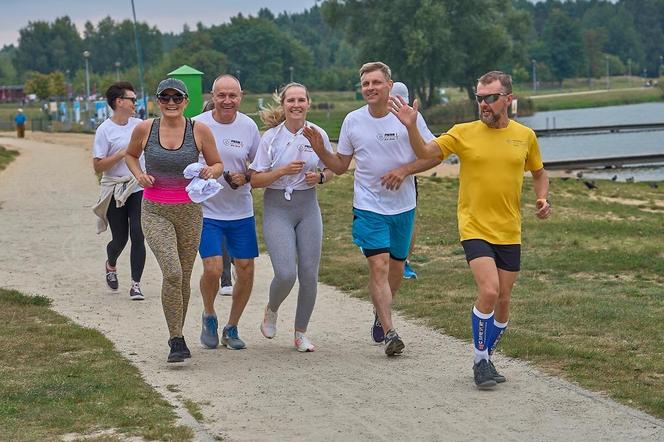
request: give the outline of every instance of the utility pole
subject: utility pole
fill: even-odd
[[[138,32],[135,9],[134,0],[131,0],[132,9],[133,17],[133,25],[135,36],[135,44],[137,53],[139,73],[139,79],[141,95],[141,101],[143,102],[146,118],[148,113],[147,110],[147,101],[145,93],[144,82],[144,74],[143,57],[140,42],[140,38]]]
[[[532,64],[532,75],[533,87],[533,91],[535,94],[537,90],[537,86],[536,67],[536,59],[533,59],[531,60]]]

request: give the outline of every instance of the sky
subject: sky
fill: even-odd
[[[160,31],[180,33],[185,23],[195,28],[196,23],[201,22],[206,26],[228,22],[230,18],[241,12],[244,15],[256,15],[259,9],[266,7],[276,15],[285,11],[290,13],[301,12],[313,6],[317,0],[278,0],[274,1],[254,0],[195,0],[191,1],[161,0],[134,0],[137,20],[146,22],[152,26],[156,26]],[[84,22],[91,21],[94,25],[107,15],[118,21],[132,18],[131,0],[34,0],[30,1],[20,0],[1,0],[0,5],[0,46],[17,43],[20,29],[26,27],[30,21],[53,21],[58,17],[68,15],[76,25],[77,29],[82,33]]]

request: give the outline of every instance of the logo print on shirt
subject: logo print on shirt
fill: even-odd
[[[398,133],[384,133],[382,134],[377,134],[376,137],[378,141],[398,141],[399,138]]]
[[[514,147],[526,147],[528,143],[527,141],[523,140],[511,139],[509,138],[505,140],[507,143],[512,145]]]
[[[227,146],[233,148],[241,148],[245,145],[244,144],[241,140],[225,139],[223,141],[224,146]]]
[[[313,148],[310,145],[306,144],[302,144],[298,145],[298,151],[303,152],[313,152]]]

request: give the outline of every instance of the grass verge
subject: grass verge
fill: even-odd
[[[573,95],[567,95],[551,97],[532,97],[537,111],[544,111],[557,110],[611,106],[634,104],[649,102],[658,102],[663,100],[661,91],[657,88],[649,88],[645,89],[640,89],[613,91],[608,91],[600,93],[593,93]]]
[[[664,342],[664,328],[660,325],[664,312],[664,230],[661,225],[664,212],[664,189],[651,189],[646,183],[599,183],[597,191],[589,191],[580,181],[552,179],[550,197],[555,209],[553,218],[544,222],[535,219],[531,182],[527,178],[524,190],[522,271],[513,293],[510,329],[501,342],[500,351],[509,356],[531,361],[550,373],[562,376],[595,391],[605,392],[616,400],[639,408],[659,417],[664,417],[664,351],[659,343]],[[420,178],[420,193],[417,217],[418,238],[411,262],[419,279],[404,281],[394,306],[409,317],[422,318],[431,326],[447,334],[470,341],[470,309],[477,293],[458,240],[456,213],[458,179]],[[351,240],[352,175],[346,174],[319,188],[319,199],[324,221],[324,241],[320,280],[362,298],[368,298],[366,261]],[[257,192],[254,199],[260,202],[261,196]],[[259,202],[255,213],[260,217]]]
[[[0,347],[3,351],[0,357],[0,416],[1,438],[14,441],[59,440],[63,434],[74,433],[81,435],[94,434],[102,430],[112,430],[116,434],[140,436],[149,440],[180,441],[193,439],[192,429],[175,424],[176,416],[170,405],[142,379],[137,369],[119,355],[111,343],[99,332],[79,326],[49,309],[50,302],[46,297],[26,296],[16,291],[0,289]]]
[[[0,171],[5,169],[8,165],[10,163],[15,159],[15,157],[19,155],[19,152],[14,150],[8,149],[3,146],[0,146]]]

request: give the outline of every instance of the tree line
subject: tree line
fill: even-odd
[[[217,73],[228,72],[238,76],[248,91],[268,92],[293,79],[319,90],[352,90],[357,82],[357,68],[363,62],[380,59],[392,66],[395,79],[405,81],[427,106],[433,104],[442,85],[454,85],[465,89],[471,97],[476,77],[490,69],[500,69],[511,73],[516,82],[532,82],[534,74],[540,82],[560,83],[567,78],[630,74],[654,77],[661,75],[664,52],[664,0],[584,0],[568,1],[548,0],[536,3],[525,0],[326,0],[301,13],[275,15],[265,7],[255,16],[236,15],[227,23],[209,26],[199,24],[193,29],[185,26],[181,33],[164,33],[144,23],[138,24],[146,70],[146,87],[150,92],[165,74],[185,63],[204,72],[204,87],[208,89]],[[117,75],[138,83],[138,74],[133,25],[130,20],[116,21],[107,16],[96,24],[87,21],[81,33],[66,15],[52,22],[36,21],[21,29],[17,46],[5,46],[0,52],[0,84],[15,84],[37,79],[39,74],[59,73],[54,85],[63,78],[70,92],[80,93],[85,90],[83,51],[87,51],[93,91],[101,92]]]

